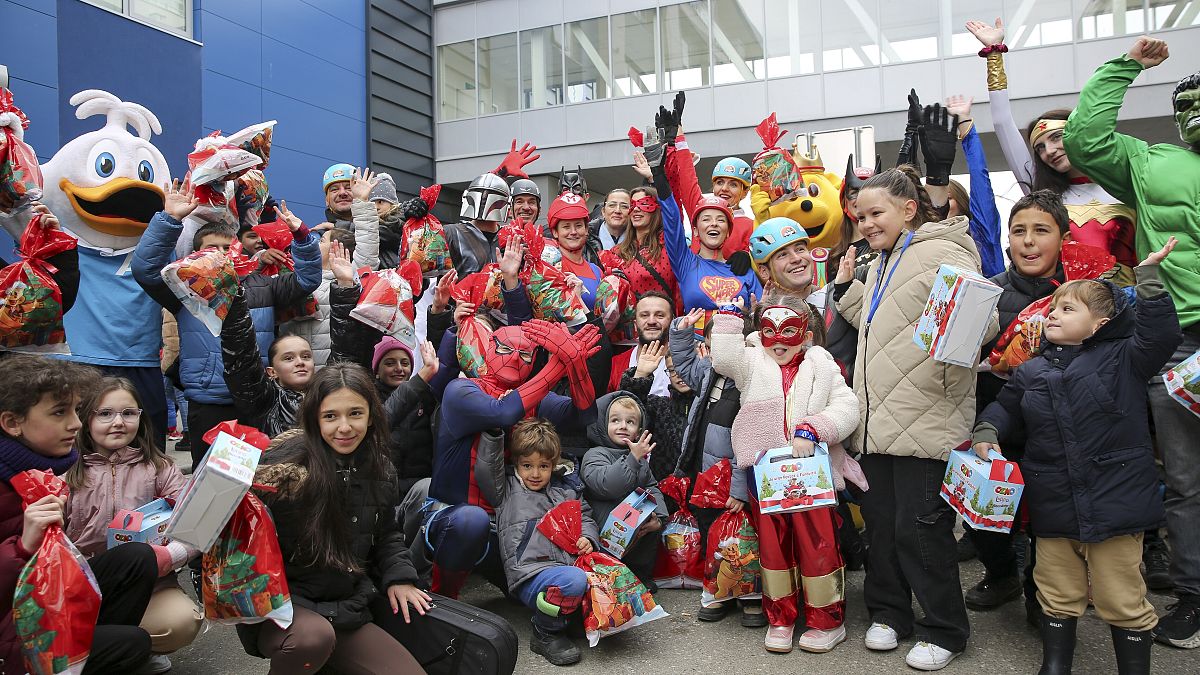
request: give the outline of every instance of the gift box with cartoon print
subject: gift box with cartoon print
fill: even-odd
[[[837,502],[832,470],[826,444],[820,443],[816,447],[814,456],[804,458],[793,458],[791,446],[767,450],[753,467],[760,513],[784,513],[836,506]]]
[[[1024,487],[1023,478],[1016,462],[1006,460],[998,453],[991,451],[989,461],[985,461],[963,445],[950,453],[947,469],[940,492],[942,496],[974,529],[1006,533],[1011,531]]]
[[[939,268],[924,311],[917,324],[914,334],[914,343],[932,356],[937,361],[972,368],[980,361],[980,351],[988,325],[1003,289],[977,273],[942,264]]]
[[[1163,380],[1170,396],[1193,413],[1200,417],[1200,352],[1198,352],[1163,374]]]
[[[165,499],[159,498],[135,509],[120,510],[109,524],[107,534],[107,548],[111,549],[121,544],[132,542],[140,542],[157,545],[164,545],[170,540],[166,533],[172,513],[172,505]]]

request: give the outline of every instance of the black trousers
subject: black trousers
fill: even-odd
[[[165,452],[167,431],[166,396],[162,372],[159,367],[131,367],[103,366],[99,368],[106,376],[126,378],[132,382],[142,402],[143,416],[150,420],[154,430],[154,440]]]
[[[969,636],[969,623],[960,583],[955,538],[953,532],[955,514],[939,493],[945,470],[945,461],[875,454],[868,454],[859,461],[870,484],[861,504],[867,529],[869,559],[864,587],[866,603],[871,621],[887,625],[903,637],[915,632],[918,640],[930,642],[950,651],[963,651]],[[914,594],[925,615],[916,620],[911,605]]]
[[[193,471],[197,468],[207,451],[209,446],[202,438],[211,428],[222,422],[237,419],[238,415],[236,408],[232,405],[212,404],[189,401],[187,418],[188,426],[187,432],[193,464]]]
[[[147,544],[129,543],[104,552],[90,559],[89,564],[96,577],[103,598],[99,613],[90,654],[83,671],[84,674],[118,673],[135,670],[147,661],[151,654],[151,642],[149,634],[139,627],[158,577],[158,570],[154,552]]]

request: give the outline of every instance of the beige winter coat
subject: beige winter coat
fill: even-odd
[[[937,362],[913,342],[914,328],[924,309],[940,264],[946,264],[979,272],[981,260],[970,234],[967,217],[958,216],[945,221],[922,224],[905,253],[896,260],[905,237],[902,233],[892,254],[888,256],[888,270],[879,270],[882,256],[870,264],[865,283],[855,280],[837,303],[838,310],[859,332],[853,387],[859,399],[861,423],[851,439],[852,448],[865,452],[946,460],[950,450],[968,439],[975,418],[975,372],[969,368]],[[884,279],[898,263],[870,325],[865,326],[871,294],[881,272]],[[999,332],[994,310],[985,340]]]

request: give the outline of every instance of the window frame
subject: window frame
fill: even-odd
[[[101,4],[104,0],[80,0],[84,3],[110,13],[159,31],[199,44],[194,38],[195,32],[194,20],[195,6],[195,0],[184,0],[184,20],[186,28],[182,31],[153,21],[152,19],[134,14],[131,9],[131,0],[115,0],[120,2],[121,9],[117,10],[105,4]]]

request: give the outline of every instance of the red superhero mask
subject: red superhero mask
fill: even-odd
[[[536,345],[525,335],[519,326],[506,326],[493,333],[485,356],[486,372],[485,378],[502,386],[506,389],[516,388],[527,380],[532,373],[534,356]]]
[[[800,314],[788,307],[780,306],[769,306],[762,312],[760,332],[763,346],[769,348],[777,344],[788,347],[797,346],[804,344],[808,328],[809,316]]]
[[[647,213],[654,213],[658,208],[658,201],[653,197],[647,195],[632,201],[632,208]]]

